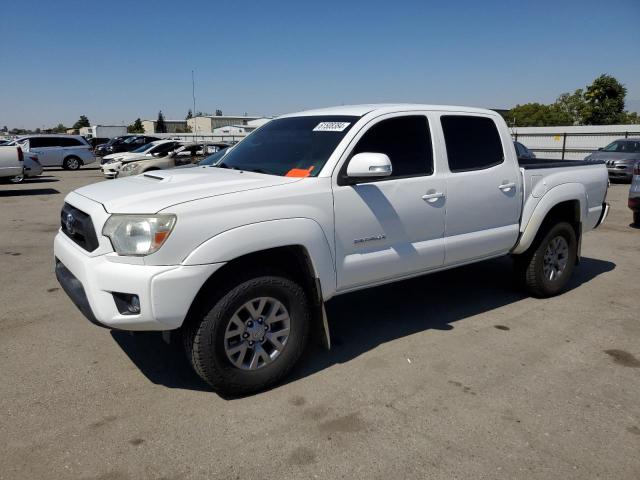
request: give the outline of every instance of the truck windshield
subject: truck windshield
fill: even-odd
[[[299,177],[317,176],[337,145],[359,118],[354,116],[301,116],[273,120],[254,132],[228,152],[217,166],[221,168],[230,168],[280,176]]]

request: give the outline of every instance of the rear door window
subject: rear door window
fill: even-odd
[[[504,153],[496,124],[491,118],[483,117],[456,115],[446,115],[441,117],[441,122],[443,130],[447,152],[449,167],[451,172],[460,172],[484,169],[501,164],[504,160]]]

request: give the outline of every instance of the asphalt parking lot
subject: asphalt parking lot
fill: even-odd
[[[626,206],[628,185],[612,185],[607,198],[613,208],[606,224],[583,238],[583,258],[566,293],[550,300],[528,298],[515,287],[506,258],[336,298],[328,310],[335,347],[330,352],[313,345],[286,383],[264,393],[240,399],[221,399],[191,372],[177,347],[164,344],[158,334],[129,335],[98,328],[86,321],[59,288],[53,273],[52,245],[64,196],[74,188],[103,179],[97,169],[48,172],[21,185],[0,185],[0,256],[2,263],[0,330],[0,479],[71,478],[94,479],[189,478],[254,479],[317,478],[369,478],[640,479],[640,230],[631,226],[631,213]]]

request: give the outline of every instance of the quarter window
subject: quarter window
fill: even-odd
[[[387,154],[392,165],[392,174],[385,179],[392,178],[425,175],[431,175],[433,171],[433,159],[428,122],[425,116],[417,115],[394,118],[381,121],[370,128],[361,138],[354,149],[352,155],[366,152]]]
[[[496,125],[492,119],[483,117],[447,115],[440,118],[443,130],[447,152],[449,167],[452,172],[462,172],[466,171],[484,169],[501,164],[504,160],[504,155],[500,138]]]
[[[58,142],[60,146],[65,147],[73,147],[82,146],[83,144],[79,140],[74,138],[64,137],[65,138],[60,138]]]

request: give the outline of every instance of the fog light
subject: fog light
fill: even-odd
[[[113,297],[117,308],[120,314],[125,315],[135,315],[140,313],[141,309],[140,301],[138,295],[118,292],[112,292]]]
[[[137,295],[133,295],[131,299],[130,306],[129,304],[128,309],[131,313],[135,314],[140,313],[140,305],[139,298]]]

